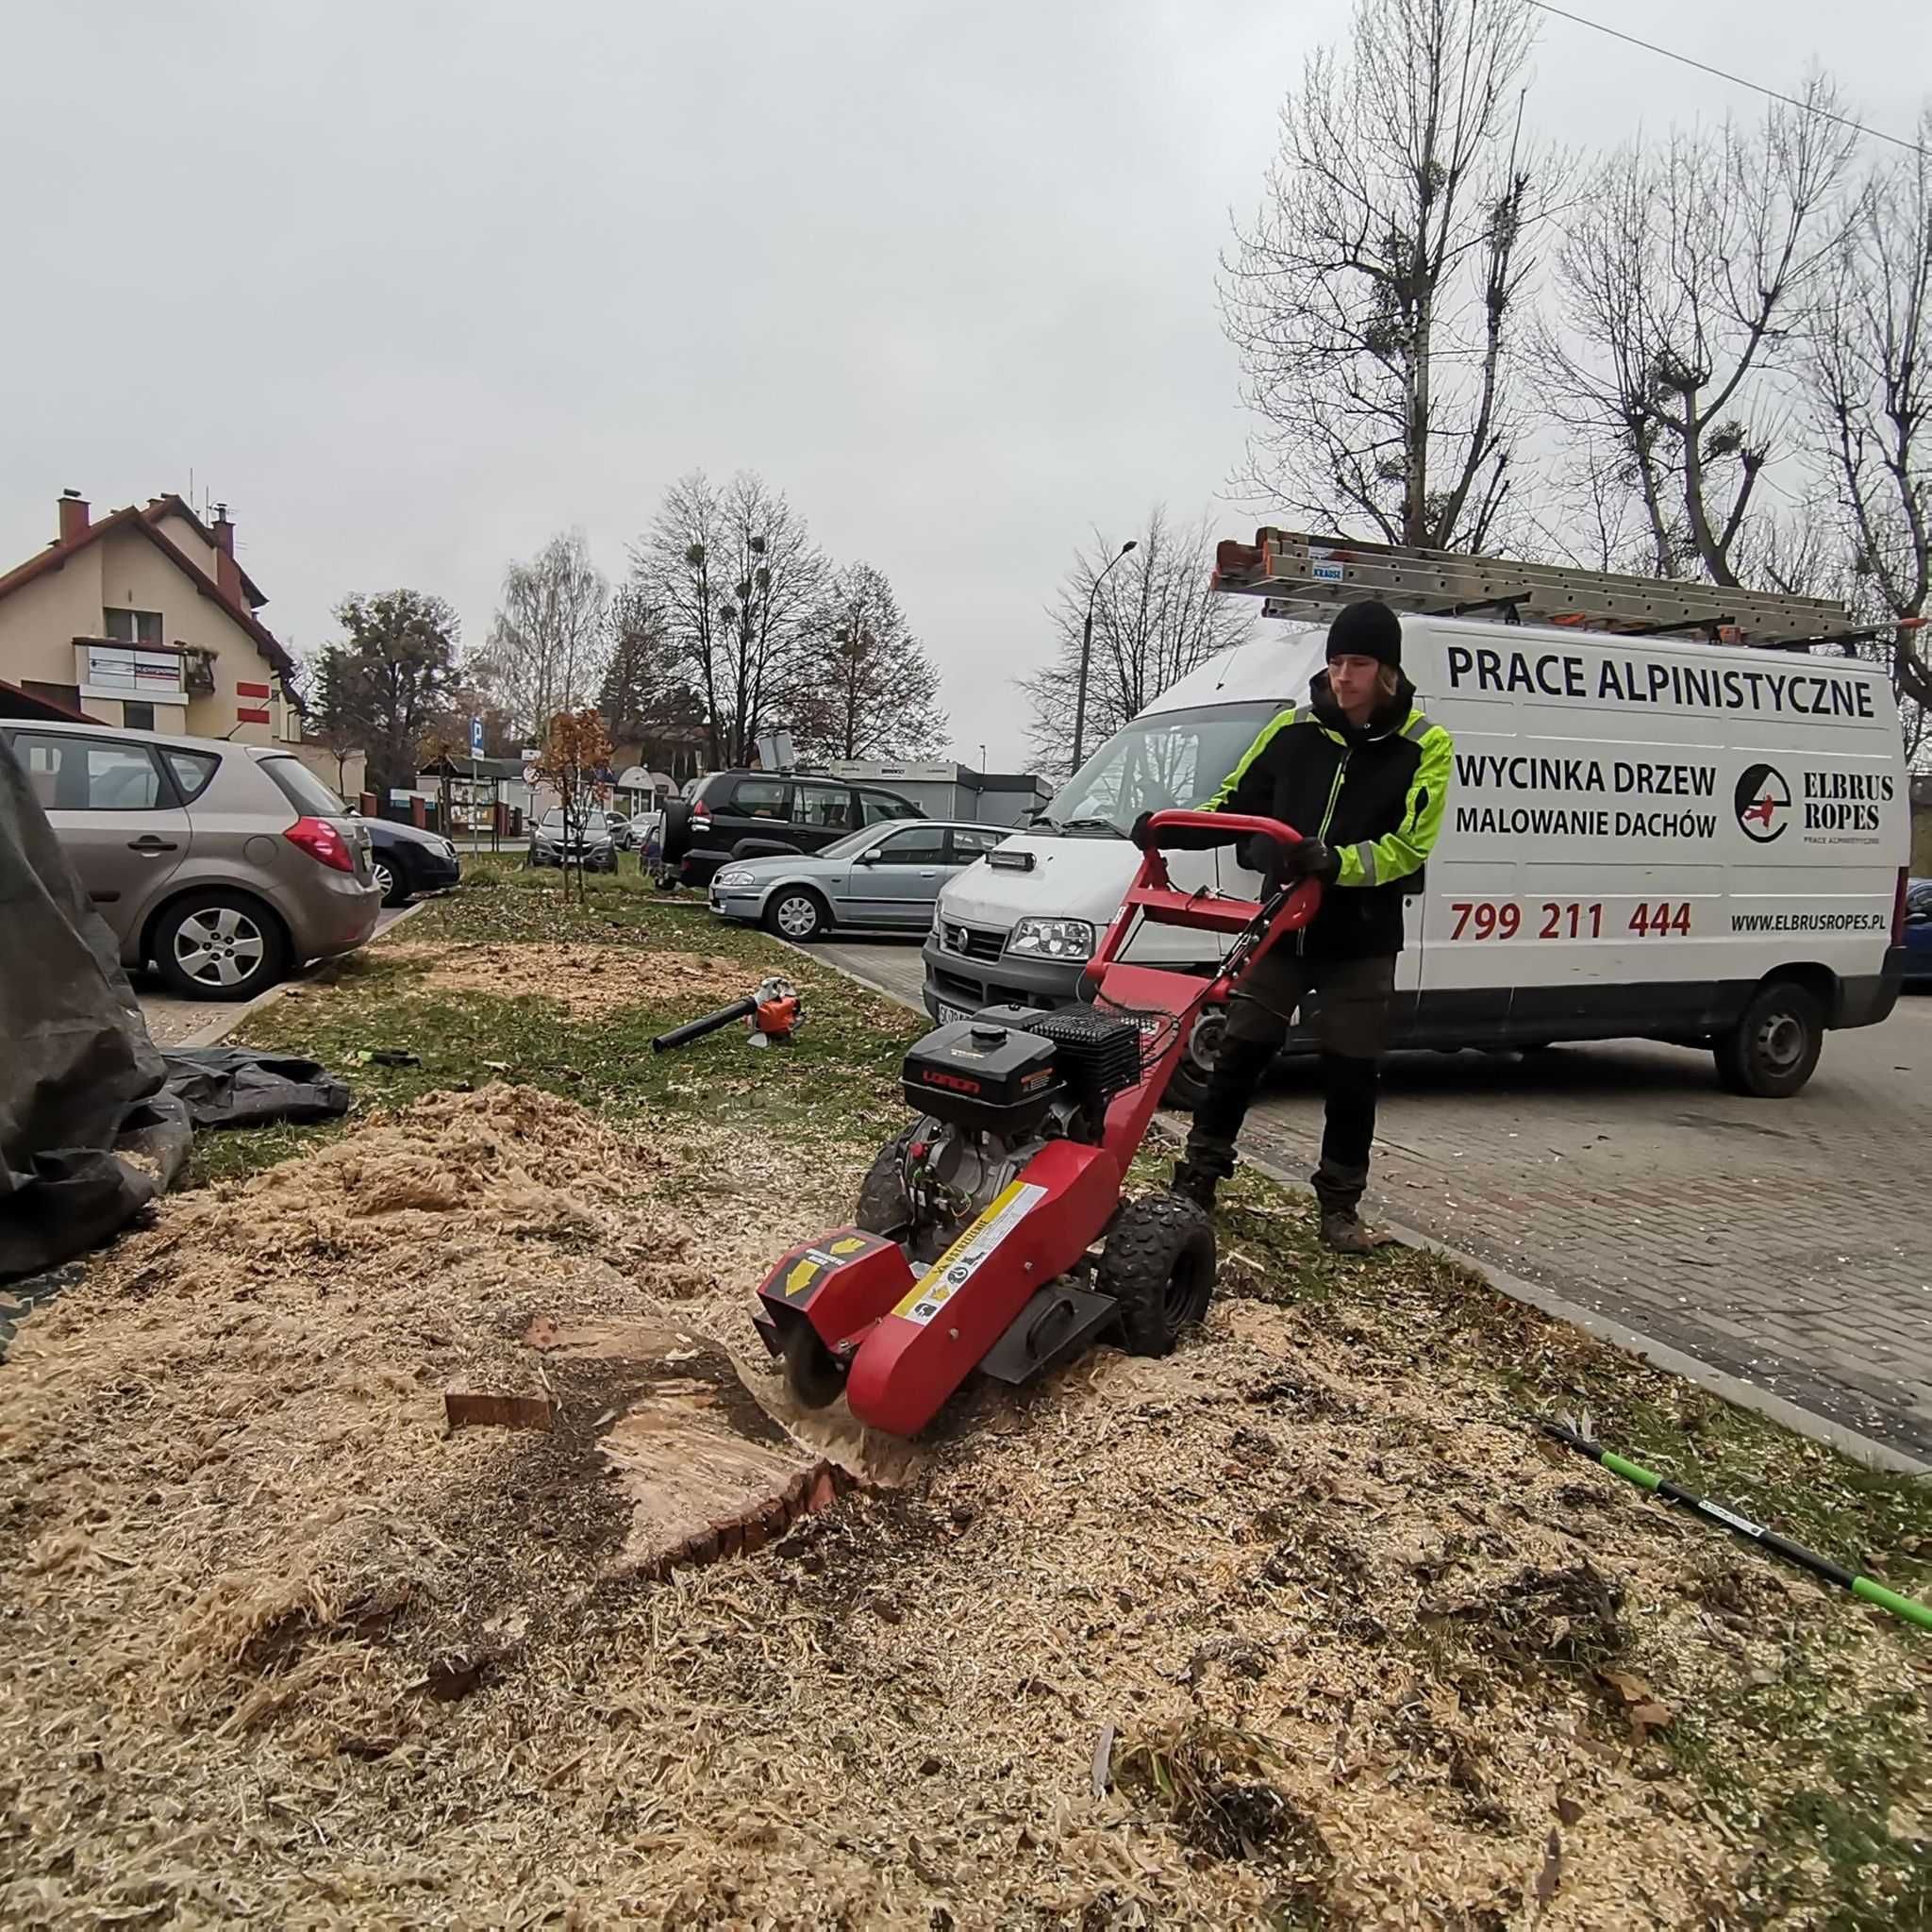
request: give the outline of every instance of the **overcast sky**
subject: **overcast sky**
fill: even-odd
[[[1091,0],[660,5],[652,0],[467,0],[461,5],[274,0],[69,0],[8,11],[0,77],[0,195],[7,237],[0,569],[48,541],[62,486],[107,508],[173,489],[228,501],[273,628],[303,651],[329,639],[329,608],[347,591],[410,585],[450,597],[474,645],[487,637],[504,561],[578,524],[613,577],[666,483],[688,468],[755,467],[789,494],[831,555],[884,569],[943,671],[958,755],[1006,767],[1024,758],[1023,704],[1009,683],[1046,649],[1045,607],[1075,544],[1095,525],[1117,541],[1155,500],[1240,535],[1255,522],[1220,496],[1245,438],[1234,360],[1219,331],[1213,275],[1230,205],[1251,208],[1275,140],[1275,112],[1307,49],[1346,27],[1341,0]],[[1924,0],[1575,1],[1573,9],[1781,87],[1824,58],[1871,123],[1907,133],[1932,75],[1932,12]],[[1758,108],[1755,97],[1552,18],[1536,55],[1530,119],[1576,144],[1611,146],[1642,126]]]

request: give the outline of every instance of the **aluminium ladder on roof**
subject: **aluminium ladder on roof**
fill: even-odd
[[[1855,628],[1845,606],[1833,600],[1778,594],[1262,528],[1252,546],[1226,541],[1218,546],[1215,589],[1265,597],[1268,615],[1313,615],[1317,609],[1375,597],[1395,609],[1440,615],[1499,609],[1514,619],[1634,636],[1695,630],[1728,642],[1782,645],[1841,640]]]

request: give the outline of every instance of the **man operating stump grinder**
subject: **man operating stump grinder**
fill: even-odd
[[[1233,1173],[1237,1140],[1252,1100],[1299,1007],[1319,1045],[1325,1116],[1320,1160],[1311,1179],[1319,1201],[1322,1241],[1339,1253],[1362,1254],[1388,1238],[1365,1229],[1357,1210],[1368,1178],[1381,1058],[1388,1044],[1396,958],[1404,942],[1403,898],[1422,890],[1423,868],[1440,832],[1452,769],[1453,740],[1416,706],[1414,687],[1401,670],[1401,623],[1388,606],[1369,600],[1345,606],[1329,626],[1326,669],[1311,681],[1309,704],[1274,717],[1205,809],[1274,818],[1305,835],[1285,859],[1269,841],[1254,840],[1241,856],[1254,869],[1285,866],[1290,878],[1318,877],[1326,887],[1316,919],[1260,960],[1231,999],[1224,1042],[1174,1178],[1174,1191],[1211,1209],[1217,1184]],[[1232,841],[1201,828],[1162,839],[1201,848]],[[1131,835],[1143,847],[1148,838],[1145,813]]]

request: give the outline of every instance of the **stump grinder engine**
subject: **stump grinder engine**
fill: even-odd
[[[788,1251],[759,1289],[753,1317],[800,1402],[821,1407],[844,1392],[858,1420],[897,1437],[916,1434],[974,1370],[1017,1386],[1093,1341],[1110,1338],[1133,1354],[1161,1355],[1206,1311],[1215,1275],[1212,1221],[1195,1204],[1166,1192],[1125,1201],[1121,1190],[1199,1010],[1227,994],[1272,946],[1314,917],[1322,889],[1311,881],[1272,891],[1260,903],[1174,889],[1160,850],[1149,850],[1087,972],[1092,1004],[1050,1012],[1021,1006],[997,1006],[926,1034],[905,1058],[904,1096],[920,1116],[880,1152],[860,1188],[854,1224]],[[1124,961],[1128,938],[1142,921],[1233,937],[1219,973],[1209,977]],[[1175,809],[1153,817],[1154,838],[1191,831],[1274,841],[1286,853],[1299,835],[1275,820]]]

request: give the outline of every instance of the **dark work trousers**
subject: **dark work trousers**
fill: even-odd
[[[1237,1141],[1256,1091],[1278,1052],[1298,1007],[1318,1042],[1324,1103],[1324,1124],[1319,1167],[1311,1179],[1324,1211],[1353,1211],[1366,1185],[1375,1122],[1379,1064],[1389,1038],[1395,962],[1393,956],[1331,960],[1304,958],[1285,943],[1265,956],[1231,997],[1226,1032],[1205,1098],[1196,1108],[1183,1160],[1197,1173],[1224,1180],[1233,1172]]]

